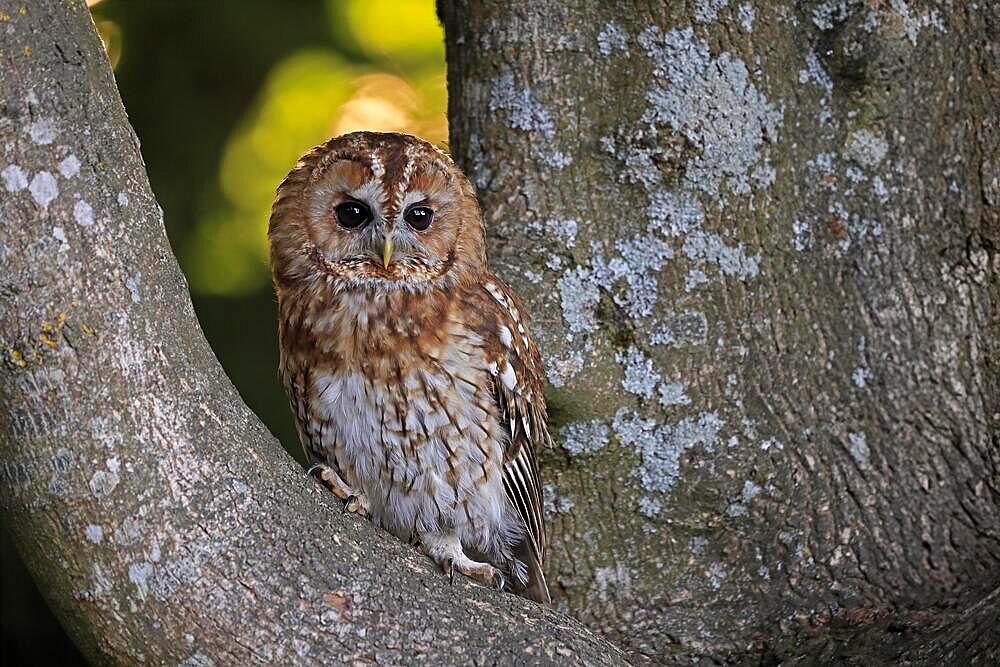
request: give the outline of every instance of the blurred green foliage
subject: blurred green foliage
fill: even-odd
[[[315,16],[305,35],[318,26],[328,28],[325,41],[286,46],[287,52],[270,63],[251,101],[225,137],[225,146],[213,157],[218,165],[215,177],[193,192],[195,224],[183,239],[172,235],[179,258],[195,292],[217,295],[249,294],[268,282],[265,226],[275,187],[300,154],[331,136],[358,129],[398,130],[417,134],[441,144],[447,136],[443,35],[430,0],[329,0],[314,7]],[[93,6],[98,27],[124,83],[133,69],[147,65],[152,54],[129,43],[134,30],[122,25],[131,15],[112,0],[106,0]],[[216,6],[209,12],[195,12],[192,20],[201,21],[220,8]],[[265,3],[244,3],[243,7],[259,12]],[[301,13],[304,3],[284,3],[287,8]],[[188,141],[175,133],[174,141]],[[128,98],[128,86],[123,83],[123,92]]]
[[[328,0],[326,7],[333,46],[295,50],[272,67],[253,104],[234,129],[223,152],[218,177],[219,190],[210,192],[199,209],[196,232],[180,249],[181,260],[195,291],[214,294],[240,294],[255,291],[268,280],[266,238],[261,232],[277,184],[302,152],[331,136],[358,129],[398,130],[414,133],[441,144],[447,136],[443,36],[431,2],[387,0]]]
[[[277,353],[274,304],[267,262],[266,226],[276,186],[303,152],[332,136],[357,129],[407,131],[442,145],[447,136],[444,42],[432,0],[212,0],[103,0],[92,4],[92,11],[113,62],[126,109],[140,139],[152,186],[162,206],[171,243],[190,284],[195,307],[208,338],[243,397],[294,455],[301,456],[288,407],[276,377]]]
[[[302,153],[333,135],[358,129],[407,131],[442,145],[447,137],[443,35],[430,0],[88,0],[107,49],[129,117],[139,137],[151,184],[165,213],[168,236],[191,286],[194,304],[207,338],[243,397],[294,456],[302,458],[287,404],[277,376],[276,313],[267,264],[266,231],[270,205],[277,185]],[[5,665],[81,664],[28,579],[9,542],[1,548],[3,576],[0,658]]]

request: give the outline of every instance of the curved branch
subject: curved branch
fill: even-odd
[[[0,188],[0,253],[5,267],[0,278],[0,428],[4,466],[3,505],[21,553],[67,630],[92,661],[123,663],[186,661],[224,663],[354,660],[397,663],[418,657],[432,662],[539,662],[619,664],[622,654],[555,611],[463,581],[451,587],[428,559],[352,515],[342,515],[330,496],[309,481],[237,395],[199,330],[183,277],[169,249],[159,211],[86,4],[39,0],[24,10],[5,2],[5,35],[0,57]]]

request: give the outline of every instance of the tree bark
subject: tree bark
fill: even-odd
[[[632,652],[664,662],[703,656],[745,662],[803,659],[997,664],[999,659],[1000,505],[998,250],[1000,239],[1000,14],[997,3],[698,1],[685,3],[440,0],[439,11],[446,28],[452,152],[481,192],[495,269],[526,297],[551,384],[549,406],[561,449],[543,459],[551,536],[547,570],[558,605]]]
[[[260,663],[540,663],[623,664],[622,653],[556,611],[458,579],[453,586],[426,557],[352,515],[342,515],[337,501],[307,478],[239,398],[200,332],[182,275],[170,251],[160,211],[147,182],[137,140],[128,124],[107,62],[84,1],[0,2],[0,257],[4,266],[0,281],[0,444],[3,510],[21,555],[69,634],[93,663],[255,664]]]

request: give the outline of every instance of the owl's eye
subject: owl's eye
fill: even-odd
[[[347,201],[338,205],[335,209],[336,216],[338,224],[345,228],[352,229],[357,228],[367,223],[373,218],[370,209],[365,205],[356,201]]]
[[[426,230],[431,223],[433,216],[433,211],[429,207],[423,206],[414,206],[406,211],[404,215],[404,219],[410,226],[419,231]]]

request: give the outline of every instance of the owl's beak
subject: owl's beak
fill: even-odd
[[[384,240],[383,254],[382,256],[384,268],[387,268],[390,262],[393,250],[393,245],[391,239],[387,236]]]

